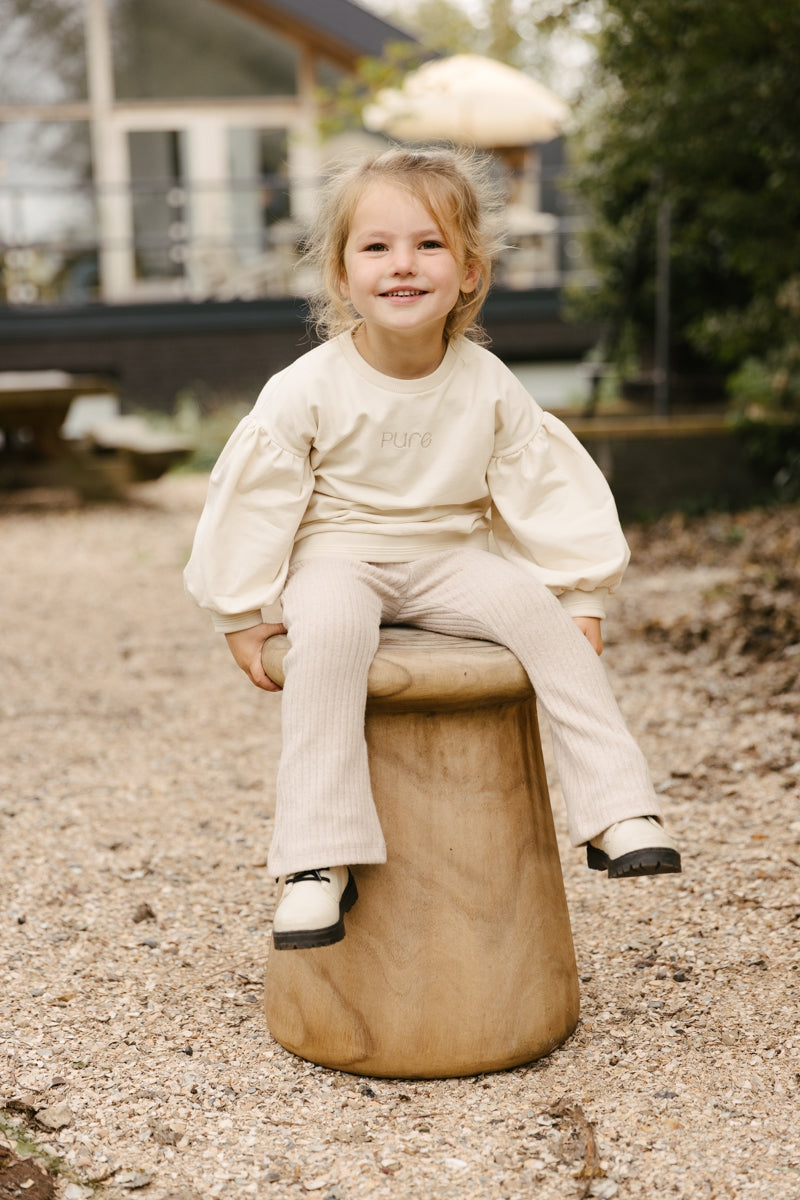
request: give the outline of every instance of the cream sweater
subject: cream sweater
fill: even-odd
[[[563,423],[539,407],[515,377],[492,353],[463,338],[449,347],[437,371],[421,379],[397,379],[380,374],[362,359],[348,332],[308,352],[267,382],[251,412],[236,428],[211,473],[208,494],[185,575],[186,590],[199,606],[210,610],[216,630],[227,632],[281,619],[280,597],[290,562],[317,555],[334,555],[375,562],[398,562],[469,545],[493,550],[537,575],[573,615],[604,616],[604,596],[616,588],[630,557],[610,490],[599,468]]]

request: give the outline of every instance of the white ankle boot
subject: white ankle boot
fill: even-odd
[[[358,896],[356,884],[348,867],[337,866],[297,872],[286,877],[273,922],[273,944],[276,949],[301,949],[332,945],[345,937],[343,914],[351,909]]]
[[[677,873],[681,871],[681,858],[674,840],[654,817],[637,817],[615,823],[587,843],[587,861],[590,868],[596,870],[607,870],[609,878],[613,878],[668,873]]]

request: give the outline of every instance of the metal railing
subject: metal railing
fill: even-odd
[[[289,182],[284,176],[263,176],[256,179],[190,187],[171,179],[153,180],[122,191],[101,193],[92,185],[17,184],[0,181],[0,306],[74,305],[102,300],[225,300],[306,295],[315,282],[302,262],[303,226],[289,215]],[[593,281],[586,266],[581,236],[586,222],[575,212],[567,190],[556,191],[560,213],[539,212],[518,203],[507,206],[507,248],[495,264],[496,288],[511,290],[581,286]],[[110,255],[122,269],[126,286],[109,297],[102,272]],[[118,207],[115,228],[125,230],[112,236],[101,235],[101,206],[109,200]]]

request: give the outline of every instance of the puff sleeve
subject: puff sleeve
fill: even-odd
[[[605,616],[605,597],[617,588],[629,560],[629,550],[621,528],[612,494],[600,469],[570,430],[557,418],[533,405],[523,418],[515,421],[515,431],[524,440],[492,457],[487,473],[492,505],[493,538],[499,553],[533,571],[555,593],[572,616]]]
[[[206,502],[196,532],[192,552],[184,573],[185,590],[199,606],[211,612],[215,630],[231,632],[265,621],[281,621],[280,599],[296,534],[315,483],[310,462],[311,431],[293,430],[294,437],[277,440],[270,422],[269,403],[259,401],[252,413],[241,422],[228,441],[211,474]],[[291,450],[280,442],[292,440]]]

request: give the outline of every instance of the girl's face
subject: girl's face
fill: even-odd
[[[457,302],[460,291],[471,292],[477,284],[478,268],[458,262],[446,244],[441,230],[430,213],[418,199],[403,189],[388,183],[376,182],[369,186],[356,206],[344,252],[344,270],[341,285],[343,295],[349,299],[369,329],[376,333],[441,338],[447,317]]]

